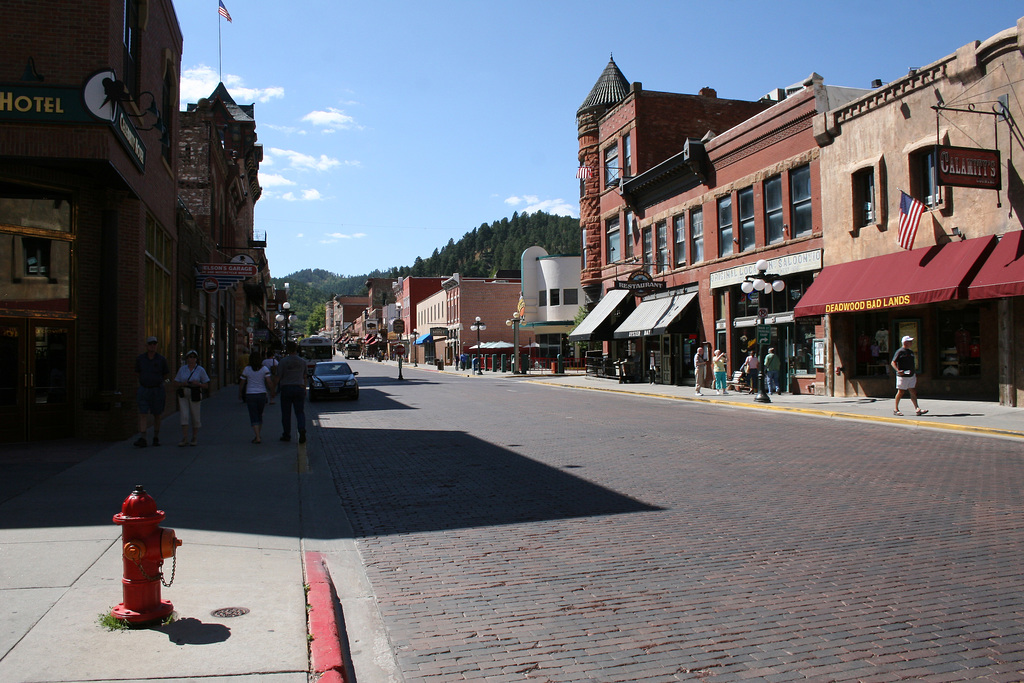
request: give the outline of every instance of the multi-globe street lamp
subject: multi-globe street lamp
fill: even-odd
[[[774,292],[782,292],[786,286],[780,275],[767,273],[769,265],[766,260],[762,259],[756,262],[755,267],[758,272],[756,276],[747,276],[741,284],[741,290],[747,295],[754,291],[768,295]],[[762,341],[763,337],[761,330],[757,330],[759,365],[759,383],[758,394],[754,397],[755,402],[771,403],[771,399],[765,390],[766,374]],[[762,301],[759,295],[758,317],[758,327],[763,326],[767,309],[764,305],[767,301]]]
[[[477,335],[477,367],[476,374],[483,374],[482,370],[481,353],[480,355],[481,347],[480,332],[486,329],[486,325],[479,316],[477,316],[474,323],[470,327],[470,329],[476,331]]]
[[[284,327],[284,341],[286,344],[289,339],[290,326],[294,324],[297,320],[297,315],[290,313],[290,303],[286,300],[282,305],[283,313],[278,313],[275,318],[279,325],[283,323]]]

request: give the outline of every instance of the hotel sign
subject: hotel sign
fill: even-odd
[[[942,146],[936,145],[935,151],[937,184],[943,185],[997,190],[1001,189],[1001,163],[999,150],[992,150],[972,148]]]
[[[0,120],[38,121],[62,123],[80,123],[90,121],[91,117],[81,102],[81,96],[78,88],[58,87],[43,87],[19,85],[0,85]]]

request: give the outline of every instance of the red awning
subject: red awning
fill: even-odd
[[[982,299],[1018,296],[1024,296],[1024,240],[1022,231],[1013,231],[1005,234],[982,266],[978,274],[970,284],[968,290],[968,299]]]
[[[834,313],[852,313],[919,305],[966,297],[966,287],[977,272],[984,258],[994,248],[996,237],[980,238],[902,252],[825,267],[795,307],[794,317],[803,317]]]

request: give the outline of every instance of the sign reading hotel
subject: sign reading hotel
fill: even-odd
[[[937,184],[941,185],[965,187],[980,189],[1001,189],[1001,163],[999,150],[993,150],[959,147],[937,146],[935,148]]]
[[[656,281],[647,273],[641,270],[632,274],[625,280],[615,280],[613,289],[622,289],[634,291],[643,292],[666,289],[667,285],[664,281]]]

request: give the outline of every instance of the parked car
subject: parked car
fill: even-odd
[[[359,398],[359,386],[355,377],[359,372],[353,372],[347,362],[335,361],[325,361],[316,363],[310,378],[309,388],[311,401],[324,397],[344,397],[354,400]]]

